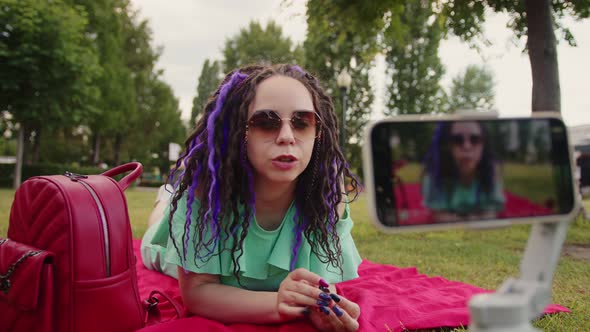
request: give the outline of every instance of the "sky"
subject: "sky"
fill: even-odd
[[[153,44],[164,48],[157,67],[164,70],[163,78],[172,88],[177,98],[185,119],[189,118],[202,64],[207,59],[222,60],[221,50],[226,39],[235,35],[253,19],[263,24],[272,19],[283,27],[283,33],[297,43],[303,43],[306,33],[305,2],[294,0],[266,0],[246,1],[224,0],[176,0],[172,1],[154,0],[132,0],[134,7],[140,11],[140,17],[148,20],[153,31]],[[522,52],[524,40],[515,45],[512,31],[507,28],[508,15],[491,13],[484,27],[486,37],[494,44],[478,53],[454,36],[441,43],[439,54],[446,69],[442,82],[443,87],[448,88],[453,77],[460,73],[470,64],[485,64],[495,74],[495,106],[501,117],[530,115],[531,100],[531,72],[528,56]],[[590,124],[590,19],[579,21],[568,20],[567,23],[576,39],[579,47],[571,47],[562,41],[558,47],[558,54],[562,104],[562,116],[567,125],[572,126]],[[380,111],[384,102],[384,62],[380,60],[372,74],[376,95],[373,118],[382,118]],[[288,7],[282,3],[292,3]]]

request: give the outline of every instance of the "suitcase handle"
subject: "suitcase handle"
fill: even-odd
[[[131,171],[131,173],[122,178],[118,183],[122,190],[125,190],[142,174],[143,168],[142,164],[138,162],[131,162],[113,168],[101,174],[105,176],[113,177],[117,175]]]

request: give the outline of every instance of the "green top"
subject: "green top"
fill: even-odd
[[[459,214],[467,214],[476,212],[493,211],[499,212],[503,210],[505,202],[501,181],[496,182],[492,192],[486,192],[480,190],[478,199],[479,182],[475,180],[469,185],[464,185],[458,182],[454,183],[452,192],[443,190],[435,191],[431,188],[432,184],[429,175],[424,175],[422,182],[422,191],[424,206],[428,207],[434,210],[440,210],[453,212]]]
[[[252,290],[277,291],[282,280],[289,274],[292,250],[295,207],[292,203],[278,228],[271,231],[263,230],[253,218],[243,245],[243,253],[239,259],[240,271],[240,281],[243,287]],[[353,222],[350,217],[348,204],[346,204],[344,216],[339,221],[336,228],[339,236],[342,253],[342,264],[343,274],[336,268],[327,263],[323,263],[311,250],[309,242],[303,237],[296,263],[294,268],[305,268],[319,275],[329,283],[335,283],[352,279],[358,277],[357,269],[361,260],[351,235]],[[190,232],[190,236],[185,269],[193,272],[220,275],[220,280],[222,284],[240,287],[234,274],[230,250],[234,240],[230,238],[224,243],[219,241],[215,254],[205,262],[197,258],[195,263],[195,246],[193,240],[195,228],[193,223]],[[182,261],[169,237],[169,208],[167,208],[151,242],[153,244],[167,247],[164,258],[167,262],[182,267]],[[184,246],[182,239],[187,211],[186,194],[178,202],[177,209],[173,215],[172,233],[182,254]],[[193,203],[191,219],[195,220],[201,203],[196,198]],[[209,239],[212,230],[208,230],[205,239]]]

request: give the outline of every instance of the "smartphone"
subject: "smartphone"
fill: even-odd
[[[554,222],[573,217],[580,207],[573,175],[572,161],[573,153],[568,141],[567,129],[557,113],[540,113],[528,118],[492,118],[485,116],[434,115],[430,116],[400,116],[371,123],[366,130],[363,151],[365,185],[372,217],[380,229],[391,232],[444,229],[466,227],[482,228],[504,226],[516,223]]]

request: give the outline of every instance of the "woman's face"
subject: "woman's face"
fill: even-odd
[[[286,76],[276,75],[262,81],[257,87],[255,96],[248,110],[247,152],[249,160],[254,169],[254,175],[257,181],[284,182],[292,182],[303,172],[309,163],[313,150],[314,142],[317,135],[316,124],[317,120],[311,94],[303,84],[297,80]]]
[[[482,155],[484,142],[481,127],[475,122],[456,122],[451,125],[450,138],[451,151],[455,164],[458,169],[459,173],[462,177],[469,177],[474,175]]]

